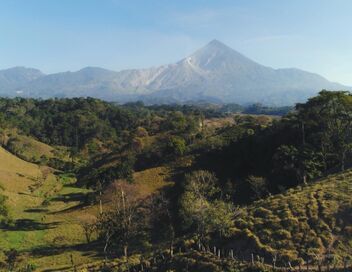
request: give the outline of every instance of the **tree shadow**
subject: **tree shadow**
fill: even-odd
[[[50,229],[54,228],[59,225],[60,222],[44,223],[38,222],[31,219],[17,219],[13,225],[1,225],[1,228],[8,231],[28,231],[43,230]]]
[[[69,271],[69,269],[72,269],[72,266],[66,266],[61,268],[45,269],[41,271],[46,272],[54,272],[65,271]]]
[[[82,186],[80,186],[76,183],[66,183],[68,184],[63,184],[63,187],[68,188],[75,188],[82,189]]]
[[[43,213],[48,212],[48,209],[42,208],[31,208],[24,210],[24,212],[33,213]]]
[[[85,200],[86,194],[87,193],[69,193],[67,194],[61,195],[51,198],[51,201],[58,201],[67,203],[68,202],[81,202]]]
[[[69,212],[81,209],[87,206],[85,205],[87,204],[82,203],[80,204],[78,204],[71,207],[69,207],[65,209],[58,211],[50,212],[50,214],[58,214],[62,213]]]
[[[40,198],[40,196],[37,196],[33,194],[25,192],[18,192],[19,195],[24,195],[37,198]]]
[[[64,253],[64,252],[77,251],[81,252],[83,256],[98,257],[103,257],[103,245],[99,241],[95,241],[90,243],[85,243],[74,245],[56,245],[58,246],[53,245],[43,246],[37,247],[31,250],[31,255],[34,257],[45,257],[52,256]]]

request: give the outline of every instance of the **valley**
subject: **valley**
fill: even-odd
[[[290,265],[294,267],[309,265],[312,269],[319,266],[342,268],[348,264],[352,248],[350,232],[352,176],[349,168],[351,162],[348,154],[342,161],[337,150],[342,150],[330,135],[332,128],[323,126],[335,118],[323,106],[332,98],[339,102],[336,109],[350,111],[349,93],[322,91],[319,95],[280,116],[259,114],[254,112],[277,113],[284,109],[254,107],[240,110],[237,106],[191,105],[146,106],[140,103],[118,105],[91,98],[45,100],[25,99],[1,99],[0,193],[1,197],[0,258],[2,268],[11,267],[17,271],[99,271],[103,269],[137,270],[160,271],[184,269],[186,264],[194,270],[208,271],[253,271],[270,271],[274,256],[276,266],[281,269]],[[306,126],[305,144],[303,147],[301,125],[305,118],[316,121]],[[252,255],[264,258],[264,263],[250,260]],[[215,257],[212,247],[219,248],[222,258]],[[343,135],[349,131],[347,126],[337,131]],[[325,149],[316,143],[316,139],[321,139]]]
[[[352,38],[350,34],[352,1],[306,0],[285,1],[271,0],[180,0],[176,1],[68,0],[0,0],[0,272],[352,272]]]

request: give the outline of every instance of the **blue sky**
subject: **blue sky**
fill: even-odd
[[[24,66],[38,68],[47,73],[63,71],[74,71],[86,66],[98,66],[115,70],[155,66],[174,62],[186,56],[215,38],[262,64],[276,68],[295,67],[318,73],[331,80],[346,84],[352,85],[352,1],[346,0],[173,0],[0,0],[0,69],[16,66]]]

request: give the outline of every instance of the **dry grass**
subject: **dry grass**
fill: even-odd
[[[4,187],[6,191],[13,192],[17,192],[24,191],[28,190],[28,186],[31,184],[42,175],[40,167],[34,164],[26,162],[18,158],[10,153],[4,149],[0,147],[0,184]]]
[[[270,197],[264,200],[258,201],[248,208],[243,209],[241,217],[236,220],[237,229],[233,244],[239,248],[247,246],[247,251],[258,252],[268,255],[277,253],[283,260],[288,260],[300,262],[309,255],[319,254],[334,253],[339,259],[352,250],[352,238],[346,231],[348,227],[352,222],[352,171],[348,171],[342,174],[331,176],[325,179],[301,188],[290,190],[284,194]]]
[[[216,118],[205,119],[204,122],[204,127],[207,129],[216,129],[228,126],[234,125],[235,123],[235,121],[233,117],[231,115],[230,117]]]
[[[134,173],[133,178],[134,178],[134,182],[138,188],[138,191],[142,194],[146,196],[155,193],[166,186],[168,186],[172,185],[170,169],[166,167],[154,167],[156,168],[151,168],[146,170]]]
[[[11,141],[18,151],[17,155],[20,155],[25,158],[31,159],[38,160],[43,156],[47,157],[48,158],[52,158],[53,154],[54,148],[48,145],[38,141],[30,137],[21,135],[18,135],[9,139],[11,139]]]
[[[117,180],[106,189],[104,195],[104,202],[109,203],[117,189],[121,187],[126,191],[131,193],[136,198],[144,199],[154,194],[156,194],[161,190],[174,184],[171,180],[171,172],[169,168],[165,167],[156,167],[133,173],[133,179],[134,179],[133,183],[129,183],[124,180]]]

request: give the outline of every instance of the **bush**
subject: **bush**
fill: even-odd
[[[168,149],[171,153],[175,155],[180,156],[184,155],[187,149],[185,140],[182,138],[177,136],[173,136],[169,138],[168,143]]]
[[[45,199],[42,203],[41,205],[44,207],[46,207],[50,205],[50,200],[49,199]]]

